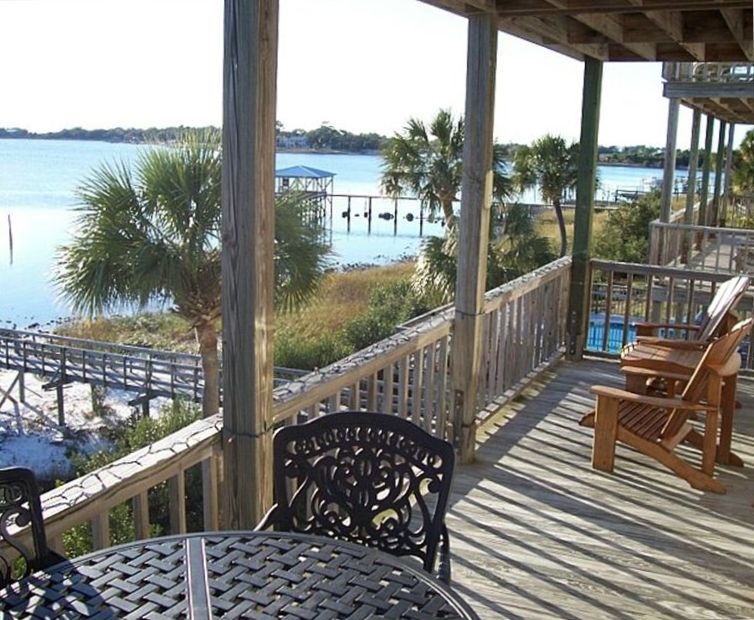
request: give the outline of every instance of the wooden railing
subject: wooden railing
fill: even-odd
[[[451,368],[453,313],[452,307],[406,328],[387,339],[327,367],[277,388],[274,393],[274,419],[276,424],[292,423],[341,409],[362,409],[407,417],[437,436],[453,438]],[[219,519],[218,480],[221,469],[221,418],[216,416],[195,423],[137,452],[44,494],[43,503],[46,525],[55,547],[60,548],[63,533],[80,524],[91,522],[94,548],[111,545],[108,522],[110,510],[126,501],[132,504],[137,538],[150,536],[148,490],[167,482],[170,496],[169,531],[182,532],[186,530],[185,474],[190,467],[202,466],[204,529],[217,528]],[[491,409],[516,393],[534,373],[562,353],[565,339],[564,327],[571,260],[566,257],[488,293],[485,302],[485,345],[479,396],[479,417],[486,417]]]
[[[754,273],[754,229],[728,228],[690,225],[681,223],[665,223],[653,220],[650,224],[650,264],[696,270],[705,270],[727,274],[738,273]]]
[[[561,355],[565,341],[565,333],[571,270],[571,257],[565,257],[497,289],[488,293],[485,300],[484,343],[478,399],[478,409],[481,415],[492,407],[493,412],[518,393],[532,375]]]
[[[148,408],[149,400],[158,397],[183,398],[196,402],[201,400],[204,388],[203,370],[200,355],[175,352],[60,336],[53,334],[0,328],[0,369],[14,370],[20,373],[30,373],[47,378],[49,382],[44,388],[58,390],[58,424],[65,426],[62,386],[72,383],[86,383],[96,386],[127,391],[139,396],[133,401],[139,401]],[[274,370],[276,385],[303,375],[304,371],[276,366]]]
[[[729,274],[696,271],[659,266],[591,260],[591,289],[589,314],[590,320],[586,349],[589,353],[616,356],[624,344],[635,340],[635,323],[645,321],[668,323],[695,323],[706,309],[719,284],[729,278]],[[754,292],[750,290],[735,309],[742,317],[751,316]],[[746,341],[742,349],[744,369],[754,369],[753,351],[750,341]]]
[[[718,83],[742,83],[754,82],[754,65],[746,63],[704,62],[700,63],[664,63],[663,70],[663,78],[668,81]]]

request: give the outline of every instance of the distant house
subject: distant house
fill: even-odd
[[[280,148],[297,149],[308,148],[308,138],[304,135],[279,135],[276,139],[276,146]]]

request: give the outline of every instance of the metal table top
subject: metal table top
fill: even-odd
[[[479,618],[458,596],[432,576],[394,556],[346,542],[299,534],[272,532],[223,532],[192,534],[151,539],[105,549],[39,572],[0,591],[0,618],[98,618],[152,619],[161,618],[251,618],[261,620],[321,620],[382,618],[421,620]]]

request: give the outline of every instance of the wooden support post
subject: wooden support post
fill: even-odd
[[[724,163],[725,151],[725,136],[726,122],[720,120],[718,137],[718,141],[716,157],[715,174],[712,209],[711,226],[718,226],[721,213],[721,195]]]
[[[689,162],[687,179],[686,202],[684,216],[684,223],[688,225],[693,225],[693,214],[696,196],[696,180],[698,164],[699,150],[699,140],[701,124],[701,111],[694,108],[692,119],[692,129]],[[683,262],[687,262],[693,240],[690,231],[684,239],[683,252]]]
[[[223,415],[224,486],[223,527],[231,529],[252,529],[272,504],[271,459],[273,367],[271,339],[273,287],[275,131],[278,23],[278,0],[225,0],[225,27],[222,212],[223,218],[222,276],[223,310]]]
[[[568,318],[568,356],[577,360],[583,355],[587,331],[590,288],[589,262],[591,255],[592,223],[594,208],[594,197],[596,184],[597,152],[603,63],[596,59],[586,56],[584,64],[581,129],[575,214],[573,256]]]
[[[703,163],[702,182],[700,193],[700,204],[698,221],[698,225],[703,226],[707,225],[707,216],[708,210],[707,205],[709,197],[709,183],[711,164],[711,154],[714,126],[714,117],[708,114],[706,124],[705,142]]]
[[[25,403],[25,373],[22,371],[18,371],[18,385],[19,403]]]
[[[63,384],[59,382],[56,388],[57,411],[58,417],[58,426],[65,426],[65,409],[64,405]]]
[[[468,41],[462,189],[458,253],[458,274],[455,296],[455,312],[452,367],[454,394],[454,421],[456,440],[460,442],[460,459],[464,464],[474,461],[476,426],[476,401],[482,349],[483,319],[488,237],[492,190],[492,158],[496,62],[498,34],[494,17],[490,14],[479,14],[468,17]]]
[[[660,218],[661,222],[668,222],[670,218],[676,160],[676,150],[677,132],[680,103],[680,99],[676,98],[669,99],[667,133],[664,160],[663,182],[661,199]]]
[[[729,123],[728,138],[725,163],[725,174],[723,186],[723,197],[721,219],[721,226],[725,226],[727,221],[727,213],[731,200],[731,174],[733,155],[733,147],[735,128],[735,123]]]

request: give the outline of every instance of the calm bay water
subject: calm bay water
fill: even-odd
[[[0,140],[0,324],[16,325],[20,328],[35,323],[44,324],[70,314],[69,308],[57,296],[50,282],[57,247],[70,239],[75,217],[75,188],[91,171],[102,163],[121,160],[132,161],[144,147],[136,145],[67,141]],[[378,213],[393,213],[391,201],[375,201],[371,234],[367,234],[366,199],[353,199],[350,233],[343,212],[347,206],[345,199],[337,199],[334,204],[330,236],[336,264],[385,263],[417,252],[421,242],[417,204],[402,201],[399,206],[398,222],[377,217]],[[376,156],[280,153],[277,158],[277,166],[306,165],[335,173],[334,193],[374,195],[379,193],[380,158]],[[600,171],[601,187],[597,198],[612,196],[616,188],[647,188],[651,180],[662,177],[662,170],[625,167],[602,167]],[[423,234],[442,234],[440,224],[423,221]],[[9,220],[12,226],[13,244],[12,263],[9,248]],[[534,202],[537,198],[532,192],[521,197],[524,202]]]

